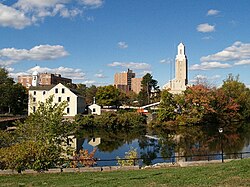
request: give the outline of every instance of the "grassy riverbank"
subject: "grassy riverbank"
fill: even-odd
[[[0,176],[0,186],[66,186],[117,186],[249,186],[250,182],[250,159],[243,159],[245,160],[240,160],[228,162],[229,163],[212,164],[204,166],[179,168],[149,169],[129,171],[102,172],[90,173],[70,173],[48,174],[12,175],[4,176]]]

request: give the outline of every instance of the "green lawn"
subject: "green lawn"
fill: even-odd
[[[250,159],[244,159],[242,160],[232,161],[227,163],[213,164],[204,166],[192,167],[178,168],[150,169],[127,171],[102,172],[88,173],[70,173],[48,174],[27,174],[0,176],[0,186],[55,186],[103,186],[101,187],[110,186],[160,186],[250,186]]]

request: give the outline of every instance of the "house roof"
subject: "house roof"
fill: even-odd
[[[61,83],[59,83],[56,85],[47,85],[33,86],[30,87],[29,90],[35,90],[33,91],[38,90],[44,90],[48,91],[52,89],[53,88],[58,85],[61,84],[66,88],[67,88],[73,93],[79,97],[84,97],[81,95],[80,94],[77,90],[70,88],[66,86]]]
[[[29,90],[44,90],[48,91],[52,89],[52,88],[56,86],[57,85],[45,85],[41,86],[42,85],[38,86],[31,86],[30,85]]]

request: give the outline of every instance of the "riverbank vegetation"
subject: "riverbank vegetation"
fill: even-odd
[[[213,164],[195,167],[175,168],[149,169],[128,171],[124,171],[85,173],[71,173],[49,174],[36,174],[16,175],[0,176],[0,186],[62,186],[60,187],[67,186],[117,186],[236,186],[248,186],[250,182],[250,159],[245,159],[241,160],[233,161],[227,163]]]
[[[94,128],[108,128],[115,129],[128,128],[132,128],[146,125],[146,116],[136,112],[128,112],[118,113],[110,112],[106,112],[101,115],[97,116],[91,115],[77,115],[75,118],[75,125],[79,128],[85,128],[89,127]]]
[[[63,146],[66,142],[68,136],[72,129],[71,123],[63,118],[64,113],[63,112],[68,103],[64,102],[57,104],[53,104],[53,97],[49,97],[45,103],[40,103],[39,107],[34,113],[30,114],[28,118],[23,122],[17,122],[15,131],[1,131],[2,136],[0,138],[0,169],[11,169],[16,170],[19,172],[26,169],[33,169],[37,171],[46,170],[58,166],[62,160],[63,155],[66,151]]]
[[[187,125],[216,124],[222,124],[226,125],[236,121],[246,121],[250,119],[250,89],[240,82],[238,76],[236,77],[229,75],[220,88],[210,87],[205,84],[198,84],[187,88],[187,90],[182,94],[178,95],[174,95],[166,91],[162,92],[160,108],[157,119],[156,124],[152,124],[155,125],[159,124],[168,125]]]

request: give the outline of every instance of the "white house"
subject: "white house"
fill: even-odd
[[[93,104],[88,107],[88,113],[91,114],[97,115],[101,115],[101,106],[97,105],[95,101],[95,97],[92,99],[94,99]]]
[[[87,113],[97,115],[101,115],[101,106],[100,106],[96,104],[93,104],[88,107],[89,108],[89,112]]]
[[[75,90],[68,88],[62,84],[60,83],[56,85],[44,86],[31,86],[29,89],[29,101],[28,114],[29,114],[36,111],[39,105],[39,102],[45,102],[46,99],[52,95],[54,95],[54,103],[58,103],[63,101],[67,101],[68,102],[68,106],[66,107],[64,113],[65,111],[66,117],[72,117],[79,113],[83,113],[85,111],[86,103],[84,98],[78,94]]]

